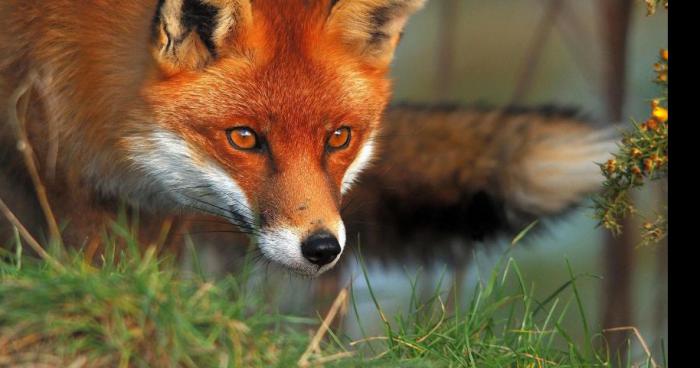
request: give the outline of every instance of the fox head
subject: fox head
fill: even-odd
[[[333,267],[344,249],[346,236],[340,213],[341,197],[372,158],[381,115],[391,93],[387,72],[407,18],[421,6],[424,0],[336,0],[320,1],[298,0],[160,0],[154,17],[151,50],[154,63],[153,76],[142,92],[151,121],[141,127],[142,131],[127,138],[132,163],[140,169],[147,184],[139,186],[150,196],[166,196],[179,204],[223,217],[255,236],[261,251],[269,259],[301,274],[315,276]]]

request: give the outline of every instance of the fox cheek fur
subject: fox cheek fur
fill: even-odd
[[[133,154],[134,162],[145,168],[155,181],[165,181],[162,186],[172,189],[178,203],[220,215],[256,235],[262,252],[270,259],[302,274],[317,275],[334,266],[344,249],[346,234],[339,212],[340,198],[372,158],[377,125],[389,95],[389,85],[385,75],[406,18],[421,5],[422,1],[342,1],[332,4],[300,2],[257,2],[239,1],[198,3],[199,9],[165,0],[159,9],[154,27],[157,38],[153,52],[163,79],[154,83],[149,95],[160,128],[148,137],[157,148],[144,155]],[[250,128],[260,144],[253,152],[237,152],[220,133],[235,127]],[[350,140],[344,149],[332,152],[326,145],[327,138],[338,128],[350,128]],[[172,156],[183,151],[188,153],[174,161]]]

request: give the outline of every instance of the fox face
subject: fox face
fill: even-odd
[[[131,186],[130,196],[171,203],[221,216],[255,237],[262,252],[268,259],[304,275],[315,276],[333,267],[344,249],[346,236],[340,213],[341,198],[374,155],[381,114],[390,96],[390,85],[386,76],[393,52],[408,16],[423,4],[420,0],[261,1],[236,0],[161,0],[154,20],[151,51],[155,62],[152,75],[142,91],[143,103],[136,116],[146,116],[121,143],[127,148],[131,166],[140,173],[139,183]]]

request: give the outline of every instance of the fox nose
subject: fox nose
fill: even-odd
[[[338,255],[341,251],[340,244],[335,236],[326,231],[320,231],[311,235],[302,242],[301,248],[303,256],[310,262],[319,266],[323,266],[332,262]]]

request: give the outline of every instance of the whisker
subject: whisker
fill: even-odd
[[[160,192],[161,193],[168,191],[170,192],[174,192],[191,200],[199,202],[220,210],[225,213],[235,213],[236,216],[240,217],[248,223],[254,223],[256,219],[241,213],[237,213],[228,208],[224,208],[209,202],[202,200],[201,197],[204,197],[221,194],[225,195],[227,199],[232,201],[239,207],[244,209],[250,213],[254,213],[251,208],[235,198],[228,193],[214,193],[212,192],[199,194],[200,198],[193,197],[186,192],[187,190],[200,189],[211,189],[212,185],[200,185],[196,186],[192,186],[173,188],[169,188]],[[208,212],[214,215],[222,216],[232,220],[231,216],[226,216],[222,214]],[[202,210],[195,206],[194,209]]]
[[[251,219],[241,214],[235,213],[229,209],[216,205],[212,203],[199,198],[192,197],[186,194],[181,194],[191,200],[211,207],[220,210],[224,214],[216,212],[217,213],[211,213],[232,220],[236,221],[240,221],[241,218],[248,223],[252,223]]]
[[[241,221],[241,219],[236,218],[220,213],[209,210],[205,208],[192,206],[192,205],[177,203],[180,205],[202,212],[215,216],[224,218],[228,220],[231,224],[236,226],[243,230],[248,234],[260,235],[259,231],[247,223]],[[189,198],[191,199],[207,205],[213,205],[205,201],[199,200],[195,198]]]

